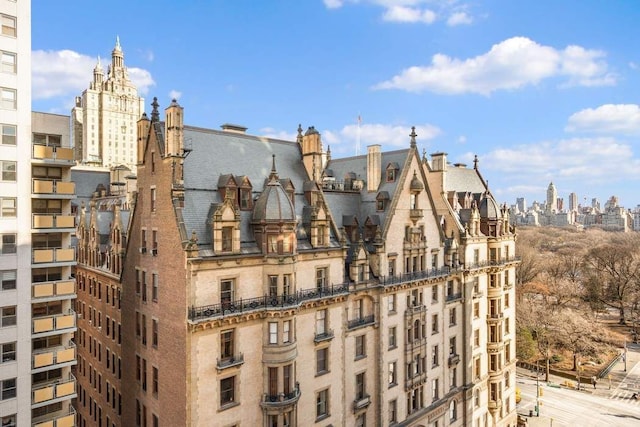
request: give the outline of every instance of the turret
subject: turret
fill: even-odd
[[[173,99],[170,105],[165,110],[165,156],[182,156],[183,152],[183,108],[177,103],[176,99]]]
[[[137,122],[137,159],[138,165],[144,163],[144,154],[151,124],[151,123],[146,114],[147,113],[143,113],[141,118]]]
[[[304,165],[310,179],[316,182],[320,182],[321,180],[323,167],[322,156],[322,144],[320,134],[312,125],[305,133],[301,140],[301,147]]]

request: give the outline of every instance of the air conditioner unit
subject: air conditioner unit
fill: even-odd
[[[159,249],[155,248],[151,250],[152,256],[157,256],[158,252],[158,250]]]
[[[147,250],[146,247],[141,247],[140,249],[140,253],[142,253],[142,254],[146,253]]]
[[[82,313],[77,313],[77,317],[78,319],[82,319]]]

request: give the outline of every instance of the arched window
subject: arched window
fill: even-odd
[[[453,421],[457,419],[457,405],[455,400],[453,400],[450,402],[449,409],[450,421]]]

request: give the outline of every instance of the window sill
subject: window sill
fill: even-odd
[[[358,361],[359,360],[364,359],[368,356],[366,354],[364,355],[360,355],[355,357],[354,361]]]
[[[221,412],[232,408],[240,405],[240,403],[235,401],[233,402],[227,403],[219,407],[218,412]]]
[[[330,417],[330,414],[327,413],[316,417],[315,421],[316,423],[324,420]]]

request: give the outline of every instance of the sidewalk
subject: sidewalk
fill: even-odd
[[[611,397],[613,392],[622,384],[624,380],[636,363],[640,362],[640,346],[636,345],[629,349],[626,355],[626,365],[627,369],[625,371],[625,364],[622,360],[615,364],[611,370],[608,376],[599,380],[594,388],[590,381],[586,383],[581,383],[580,390],[573,390],[577,393],[591,394],[595,396],[606,398]],[[553,419],[543,413],[538,417],[529,417],[529,408],[526,410],[518,410],[518,414],[526,419],[529,427],[545,426],[549,426]],[[545,382],[545,375],[541,373],[537,380],[546,387],[564,387],[567,381],[571,382],[574,386],[578,384],[576,380],[567,380],[566,378],[550,374],[549,377],[549,382]],[[516,367],[517,376],[536,380],[536,373],[526,368]]]

